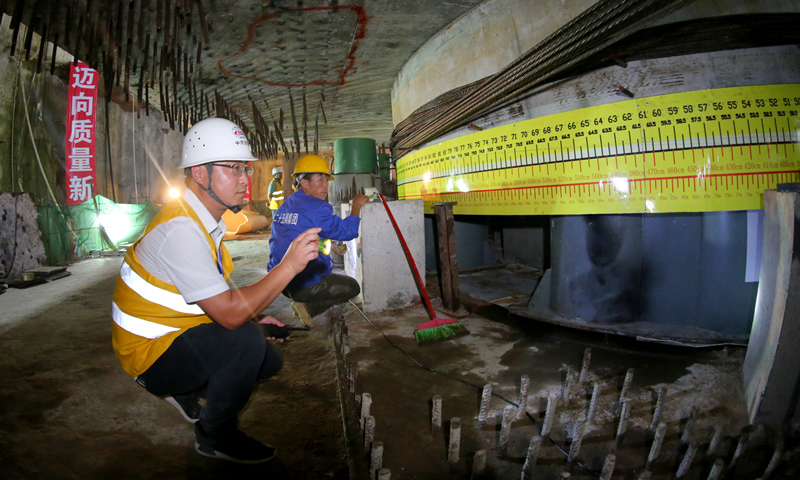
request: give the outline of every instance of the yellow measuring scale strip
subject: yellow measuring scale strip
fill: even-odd
[[[800,150],[797,139],[800,128],[800,84],[725,88],[632,99],[519,122],[463,136],[408,154],[397,162],[399,199],[424,199],[426,213],[433,213],[433,203],[456,201],[455,214],[504,215],[685,212],[763,209],[763,191],[781,183],[800,182]]]

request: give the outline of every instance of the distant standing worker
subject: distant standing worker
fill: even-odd
[[[356,195],[353,201],[350,215],[344,219],[334,215],[332,205],[325,201],[328,190],[328,182],[333,179],[328,165],[323,158],[317,155],[307,155],[299,159],[293,174],[296,192],[287,198],[274,217],[270,242],[270,261],[267,269],[275,268],[281,261],[289,246],[297,236],[310,228],[320,227],[319,238],[340,241],[352,240],[358,236],[361,207],[370,199],[362,194]],[[357,280],[345,275],[332,274],[333,261],[329,255],[321,253],[316,259],[310,262],[287,286],[283,294],[293,300],[292,306],[295,315],[307,326],[313,327],[312,318],[336,304],[345,302],[361,293]]]
[[[268,197],[270,201],[269,205],[270,211],[271,209],[273,219],[275,218],[277,211],[284,201],[284,189],[282,183],[282,171],[280,167],[274,167],[272,170],[273,178],[268,188]]]

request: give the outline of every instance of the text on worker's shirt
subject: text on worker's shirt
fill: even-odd
[[[298,213],[279,213],[276,217],[274,221],[278,223],[296,225],[298,221]]]

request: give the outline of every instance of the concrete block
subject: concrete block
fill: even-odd
[[[765,190],[764,195],[764,222],[762,259],[756,307],[748,348],[743,368],[745,392],[751,423],[761,423],[778,427],[800,421],[798,413],[798,393],[800,389],[800,358],[797,354],[797,346],[800,342],[800,193]]]
[[[345,272],[359,281],[362,291],[360,298],[365,312],[372,312],[401,308],[421,302],[420,295],[398,238],[382,203],[372,203],[362,206],[360,232],[358,239],[348,242],[348,250],[345,256]],[[425,261],[424,208],[421,199],[410,201],[389,201],[389,206],[407,244],[424,284]],[[344,215],[349,209],[349,205],[342,205]]]

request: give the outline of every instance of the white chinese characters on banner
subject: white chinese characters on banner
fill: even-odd
[[[68,88],[66,147],[67,205],[74,205],[82,203],[92,198],[96,190],[95,181],[96,175],[95,151],[97,90],[99,78],[99,73],[81,62],[70,65],[70,75],[72,80]]]

